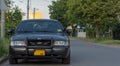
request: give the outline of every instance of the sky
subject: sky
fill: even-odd
[[[49,19],[50,14],[49,16],[49,10],[48,6],[50,5],[52,0],[30,0],[30,13],[33,13],[33,9],[36,8],[36,12],[41,12],[42,14],[42,18],[45,19]],[[26,9],[27,5],[27,0],[11,0],[14,1],[14,5],[18,6],[22,11],[23,12],[26,14],[27,11],[27,7]],[[24,17],[23,15],[23,20],[26,19],[26,15]]]

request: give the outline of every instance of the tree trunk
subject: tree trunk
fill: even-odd
[[[102,33],[100,29],[100,25],[98,24],[96,24],[95,27],[96,34],[96,38],[98,38],[102,36]]]

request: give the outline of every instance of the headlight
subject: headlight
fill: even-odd
[[[11,41],[11,46],[26,46],[26,45],[24,41]]]
[[[57,46],[68,46],[69,44],[69,42],[67,41],[54,41],[54,45]]]

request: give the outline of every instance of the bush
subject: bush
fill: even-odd
[[[107,38],[99,37],[95,39],[98,41],[101,41],[106,39]]]

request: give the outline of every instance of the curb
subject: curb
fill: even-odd
[[[8,55],[7,57],[0,58],[0,64],[1,64],[7,60],[8,59]]]

